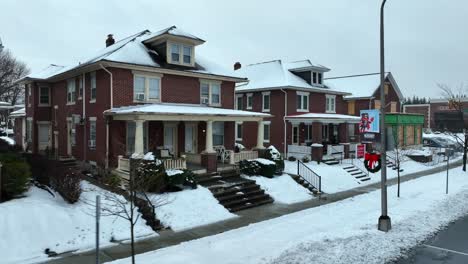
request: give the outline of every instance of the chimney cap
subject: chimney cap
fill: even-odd
[[[106,42],[105,40],[106,46],[107,47],[108,47],[114,44],[115,42],[114,37],[113,39],[113,34],[108,34],[107,37]]]
[[[242,66],[240,62],[236,62],[235,64],[234,62],[234,70],[238,70],[241,69]]]

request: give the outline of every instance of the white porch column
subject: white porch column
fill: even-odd
[[[145,154],[144,153],[144,132],[143,125],[145,121],[143,120],[135,120],[135,136],[134,149],[134,153],[141,155]]]
[[[215,152],[213,148],[213,121],[209,120],[210,121],[206,121],[206,143],[205,152],[207,153],[211,153]]]
[[[263,143],[264,139],[264,131],[263,120],[259,120],[258,123],[257,141],[257,145],[256,148],[259,149],[264,149]]]

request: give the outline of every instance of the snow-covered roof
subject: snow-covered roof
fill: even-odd
[[[373,97],[374,93],[380,86],[380,73],[372,73],[370,74],[365,74],[348,76],[338,77],[325,78],[324,81],[325,84],[333,89],[338,89],[352,92],[352,95],[345,96],[345,99],[369,98]],[[399,97],[403,100],[403,96],[391,73],[389,71],[384,77],[391,83]]]
[[[166,34],[175,36],[188,38],[204,42],[204,40],[193,35],[180,29],[175,26],[171,26],[171,27],[158,31],[152,33],[143,39],[143,41],[149,41],[156,38]]]
[[[314,64],[308,59],[304,60],[302,60],[290,62],[285,62],[284,64],[285,66],[288,70],[297,71],[305,70],[314,69],[320,70],[325,72],[330,70],[330,69],[322,65],[318,64]]]
[[[300,62],[284,63],[280,60],[271,61],[248,65],[236,71],[240,76],[244,76],[250,79],[248,83],[241,84],[236,87],[236,91],[240,92],[258,90],[267,90],[287,88],[295,88],[297,89],[331,93],[345,94],[345,93],[335,89],[330,89],[323,85],[312,85],[303,79],[291,72],[290,69],[297,66],[303,66],[309,63],[302,61]]]
[[[323,121],[336,122],[338,123],[342,122],[357,123],[360,121],[360,117],[358,116],[345,115],[341,114],[323,113],[306,113],[302,114],[292,115],[286,116],[286,120],[303,122],[304,121]]]
[[[10,109],[14,109],[16,107],[10,104],[12,103],[7,102],[0,101],[0,110]]]
[[[119,107],[111,109],[105,111],[104,114],[113,115],[138,114],[145,114],[168,115],[192,115],[215,116],[224,116],[247,117],[272,117],[269,114],[229,109],[197,105],[183,104],[154,103],[156,104],[150,104],[129,106]]]
[[[63,66],[52,65],[40,72],[31,74],[17,81],[25,80],[28,77],[32,79],[41,79],[46,80],[67,72],[101,61],[114,62],[128,64],[162,68],[155,58],[159,56],[156,51],[148,48],[143,42],[157,34],[163,34],[167,32],[171,34],[189,34],[179,30],[175,26],[152,34],[149,30],[145,30],[125,38],[97,52],[91,56],[85,58],[73,65],[65,67]],[[180,69],[180,70],[220,76],[239,78],[239,74],[233,74],[232,71],[222,67],[204,58],[197,51],[195,58],[195,68]]]
[[[21,108],[21,109],[14,111],[10,113],[10,118],[21,117],[26,115],[25,108]]]

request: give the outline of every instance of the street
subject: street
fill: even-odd
[[[431,238],[424,242],[421,246],[417,247],[410,252],[408,258],[399,260],[393,263],[400,264],[437,264],[441,263],[448,264],[455,264],[468,263],[468,216],[466,216],[454,222],[445,229],[441,231]]]

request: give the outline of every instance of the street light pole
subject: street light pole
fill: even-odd
[[[385,79],[384,49],[384,7],[387,0],[383,0],[381,7],[380,18],[380,97],[381,103],[380,109],[381,115],[380,124],[381,146],[381,162],[382,166],[381,171],[381,215],[378,221],[378,230],[386,232],[391,229],[391,220],[388,215],[387,204],[387,183],[386,150],[386,139],[385,116],[385,109],[386,105],[385,98],[385,89],[384,85]]]

